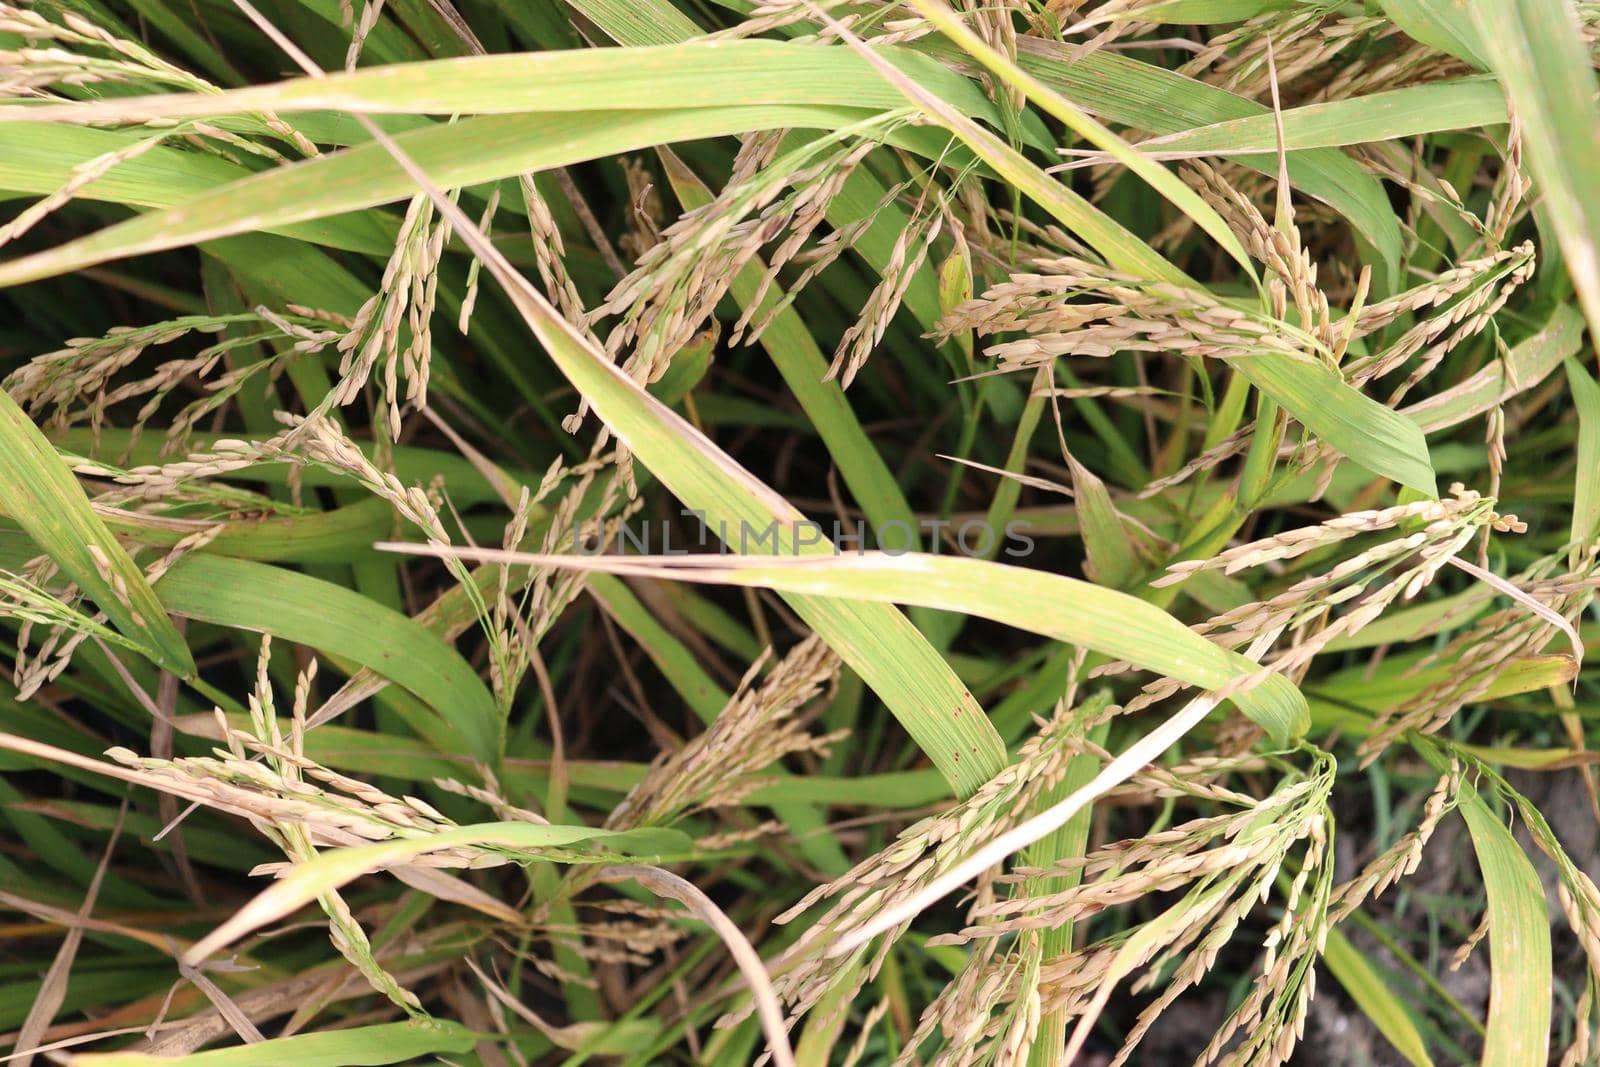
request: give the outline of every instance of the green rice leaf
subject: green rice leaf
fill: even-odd
[[[274,1038],[254,1044],[197,1052],[175,1057],[130,1052],[90,1053],[74,1056],[73,1061],[88,1067],[276,1067],[285,1063],[302,1067],[361,1067],[404,1062],[427,1056],[470,1053],[479,1038],[473,1031],[448,1020],[418,1020],[370,1025]]]
[[[1382,476],[1431,497],[1437,496],[1437,483],[1425,437],[1416,423],[1349,386],[1337,371],[1320,360],[1303,361],[1285,357],[1259,357],[1235,359],[1231,364],[1253,384],[1287,410],[1308,429],[1351,460]]]
[[[567,0],[569,5],[590,19],[613,39],[629,44],[643,45],[675,43],[699,35],[700,29],[668,0]]]
[[[364,666],[415,694],[435,711],[446,729],[434,739],[448,751],[462,749],[488,764],[498,759],[502,719],[494,701],[477,673],[454,649],[417,622],[347,588],[297,572],[243,560],[192,553],[180,560],[157,586],[165,608],[179,615],[219,625],[268,634],[320,650],[347,662]]]
[[[1479,76],[1433,82],[1286,109],[1281,114],[1284,148],[1290,152],[1355,145],[1452,130],[1501,125],[1507,121],[1504,97],[1493,77]],[[1140,147],[1166,153],[1188,152],[1228,154],[1276,153],[1277,143],[1274,117],[1269,113],[1225,121],[1140,143]]]
[[[1380,0],[1384,11],[1406,34],[1421,43],[1464,60],[1481,69],[1489,69],[1491,64],[1487,57],[1492,45],[1483,38],[1481,26],[1462,16],[1461,4],[1431,0]]]
[[[1354,946],[1339,928],[1335,927],[1327,932],[1322,962],[1364,1015],[1404,1059],[1415,1067],[1432,1067],[1433,1061],[1428,1054],[1425,1042],[1403,1001],[1395,997],[1389,982],[1374,963]]]
[[[1131,545],[1104,482],[1073,458],[1070,463],[1076,504],[1079,512],[1085,549],[1095,582],[1115,589],[1126,587],[1136,572],[1136,563]]]
[[[986,618],[1084,648],[1211,690],[1231,685],[1260,670],[1258,665],[1199,636],[1161,609],[1131,595],[1060,575],[970,557],[882,553],[773,560],[747,556],[705,557],[539,556],[522,553],[390,544],[384,548],[434,555],[450,552],[466,558],[569,566],[587,570],[763,588],[809,597],[921,606]],[[1303,735],[1310,722],[1306,702],[1294,685],[1281,676],[1267,675],[1258,685],[1233,695],[1234,703],[1282,744]]]
[[[123,635],[138,644],[152,661],[184,678],[196,670],[186,644],[168,617],[139,564],[135,563],[92,508],[88,497],[50,443],[4,390],[0,394],[0,510],[12,517],[41,551],[78,585]]]
[[[0,286],[16,285],[103,262],[261,230],[280,231],[285,227],[408,198],[416,188],[379,145],[368,144],[271,169],[218,187],[162,210],[152,211],[50,249],[0,264]],[[490,115],[415,130],[395,138],[409,155],[447,187],[467,186],[670,142],[785,127],[840,128],[873,116],[873,111],[836,107],[732,106],[665,111],[560,112],[543,115]]]
[[[205,94],[191,93],[127,96],[75,104],[0,107],[0,120],[24,122],[144,122],[152,119],[205,118],[263,112],[329,111],[371,114],[523,114],[605,110],[673,111],[705,107],[820,105],[882,110],[897,107],[902,99],[858,56],[843,47],[810,47],[769,40],[699,41],[658,46],[469,56],[407,64],[399,63]],[[882,53],[908,76],[964,112],[998,123],[1000,114],[975,83],[930,58],[911,50],[890,48]]]
[[[1587,546],[1600,536],[1600,384],[1572,358],[1565,362],[1566,375],[1579,420],[1571,539],[1576,549]]]
[[[1133,11],[1104,16],[1108,21],[1114,18],[1188,25],[1218,25],[1248,20],[1264,13],[1292,8],[1298,0],[1166,0]]]
[[[1600,192],[1594,177],[1600,173],[1600,114],[1595,105],[1596,79],[1575,14],[1567,0],[1467,0],[1471,26],[1477,30],[1487,65],[1499,79],[1522,124],[1523,143],[1529,169],[1538,186],[1592,334],[1600,332]]]
[[[1491,973],[1487,1030],[1481,1062],[1488,1067],[1541,1067],[1547,1062],[1552,1001],[1551,943],[1544,889],[1528,857],[1507,828],[1470,784],[1461,784],[1459,808],[1466,821],[1477,857],[1487,898],[1487,917]]]

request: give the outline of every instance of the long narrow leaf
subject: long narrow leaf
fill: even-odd
[[[150,212],[54,248],[0,264],[0,286],[14,285],[117,259],[260,230],[280,231],[291,225],[404,199],[414,192],[414,184],[378,145],[368,144],[244,177],[162,210]],[[851,125],[875,114],[868,110],[834,107],[733,106],[665,111],[613,111],[483,116],[421,129],[397,136],[406,151],[447,187],[467,186],[670,142],[784,127],[837,128]]]
[[[805,559],[772,560],[753,557],[709,557],[542,556],[492,550],[448,549],[387,543],[386,550],[494,561],[560,565],[602,572],[766,588],[804,596],[914,605],[979,616],[1099,652],[1206,689],[1218,689],[1239,683],[1257,673],[1259,666],[1196,635],[1164,611],[1133,596],[1068,577],[970,557],[876,552]],[[1305,701],[1293,684],[1278,675],[1267,675],[1254,687],[1231,696],[1241,709],[1283,744],[1303,734],[1310,720]]]
[[[153,119],[204,118],[260,112],[337,111],[372,114],[498,114],[614,110],[674,110],[728,105],[826,105],[885,110],[899,105],[901,97],[852,52],[840,47],[810,47],[763,40],[694,42],[647,48],[598,49],[473,56],[411,64],[394,64],[209,94],[185,93],[111,98],[78,104],[0,106],[0,120],[75,123],[143,122]],[[967,113],[998,121],[998,113],[976,84],[930,58],[906,49],[890,49],[885,54],[909,77]]]
[[[1524,851],[1471,785],[1462,784],[1459,804],[1477,855],[1487,899],[1491,979],[1487,1028],[1482,1063],[1488,1067],[1542,1067],[1548,1059],[1552,988],[1550,931],[1543,887]]]
[[[341,586],[300,573],[263,564],[196,553],[181,558],[155,587],[162,619],[167,612],[223,626],[270,634],[319,650],[347,664],[364,666],[410,691],[433,708],[439,718],[439,729],[430,731],[435,746],[448,753],[462,751],[483,762],[495,761],[500,727],[497,707],[478,675],[456,651],[416,621]],[[14,567],[30,553],[18,538],[0,533],[0,566]]]
[[[194,665],[185,642],[172,623],[139,566],[130,557],[93,510],[86,494],[49,442],[4,390],[0,392],[0,508],[20,524],[41,552],[48,555],[99,607],[123,635],[138,643],[156,663],[184,677],[194,673]]]
[[[1452,130],[1503,124],[1507,118],[1503,95],[1492,78],[1480,76],[1434,82],[1287,109],[1281,113],[1283,147],[1290,152],[1359,144]],[[1274,153],[1277,149],[1277,124],[1270,113],[1222,122],[1142,142],[1139,147],[1164,153]]]
[[[1600,114],[1595,105],[1596,79],[1573,8],[1566,0],[1470,0],[1466,4],[1488,63],[1504,86],[1509,101],[1521,121],[1527,162],[1552,218],[1566,265],[1593,333],[1600,333],[1600,193],[1594,178],[1600,171]]]
[[[1322,962],[1366,1017],[1405,1060],[1416,1067],[1432,1067],[1433,1061],[1428,1054],[1425,1042],[1402,1001],[1394,997],[1381,971],[1353,945],[1338,927],[1328,930]]]
[[[478,1039],[472,1031],[454,1022],[414,1020],[294,1035],[238,1047],[209,1050],[176,1057],[129,1052],[82,1054],[72,1060],[87,1067],[272,1067],[286,1063],[299,1067],[363,1067],[412,1061],[418,1058],[444,1054],[463,1055],[471,1052]]]

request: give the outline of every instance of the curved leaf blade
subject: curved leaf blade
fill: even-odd
[[[498,707],[477,673],[456,650],[414,620],[346,588],[303,574],[261,563],[193,553],[179,561],[157,586],[165,607],[176,614],[224,626],[270,634],[370,668],[422,699],[437,712],[461,747],[480,760],[493,763],[497,758],[501,723]]]
[[[118,259],[256,231],[281,231],[293,225],[404,199],[415,193],[415,185],[379,145],[369,143],[241,178],[161,210],[149,212],[56,247],[0,264],[0,286],[15,285]],[[838,128],[874,115],[870,110],[833,107],[730,106],[666,111],[614,111],[482,116],[447,125],[434,125],[395,136],[398,143],[447,188],[467,186],[672,142],[783,127]]]
[[[1522,848],[1471,785],[1462,784],[1459,806],[1467,824],[1482,874],[1487,898],[1491,979],[1486,1039],[1481,1063],[1489,1067],[1541,1067],[1547,1062],[1552,1004],[1551,940],[1543,886]]]
[[[1367,1018],[1402,1056],[1415,1067],[1434,1067],[1421,1034],[1402,1003],[1393,996],[1381,972],[1348,939],[1338,927],[1328,929],[1322,959],[1326,967]]]
[[[1596,79],[1574,11],[1566,0],[1470,0],[1467,6],[1489,66],[1500,80],[1520,121],[1527,161],[1554,224],[1566,265],[1593,334],[1600,331],[1600,195],[1594,180],[1600,169],[1600,115],[1595,106]]]
[[[871,552],[850,556],[778,559],[737,556],[652,557],[547,555],[388,543],[379,547],[397,551],[492,561],[564,566],[611,573],[763,588],[810,597],[920,606],[981,617],[1078,646],[1205,689],[1222,689],[1258,672],[1261,666],[1196,634],[1163,610],[1131,595],[1061,575],[971,557]],[[1256,686],[1230,695],[1232,700],[1281,744],[1303,735],[1311,723],[1306,701],[1295,686],[1280,675],[1266,675]]]
[[[264,1067],[271,1064],[293,1064],[297,1067],[365,1067],[413,1061],[420,1057],[443,1053],[462,1054],[471,1052],[478,1039],[470,1029],[446,1020],[415,1021],[387,1023],[279,1037],[253,1044],[203,1051],[175,1057],[130,1052],[90,1053],[73,1057],[73,1062],[88,1067]]]
[[[849,49],[754,39],[692,42],[659,46],[480,55],[385,65],[205,94],[179,93],[121,97],[74,104],[0,106],[0,120],[20,122],[138,122],[271,112],[334,111],[370,114],[510,114],[610,110],[672,110],[739,105],[820,105],[885,110],[900,106],[901,97]],[[882,53],[909,77],[967,113],[999,123],[997,110],[975,83],[929,57],[907,49],[889,48]]]
[[[42,433],[4,390],[0,390],[0,503],[0,510],[12,516],[39,548],[94,601],[123,635],[138,643],[155,663],[184,677],[194,674],[195,666],[186,645],[145,576],[95,512],[84,490]]]

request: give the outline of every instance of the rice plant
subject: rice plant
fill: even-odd
[[[1600,575],[1600,110],[1600,4],[1561,0],[36,0],[0,9],[0,652],[0,1050],[6,1063],[649,1065],[1592,1064],[1600,1061],[1600,788],[1590,747],[1600,681],[1585,662]]]

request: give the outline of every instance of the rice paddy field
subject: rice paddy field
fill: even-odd
[[[1600,1063],[1600,677],[1589,663],[1600,583],[1600,3],[1548,0],[40,0],[0,3],[0,904],[0,1064],[225,1067],[629,1065],[1576,1065]]]

